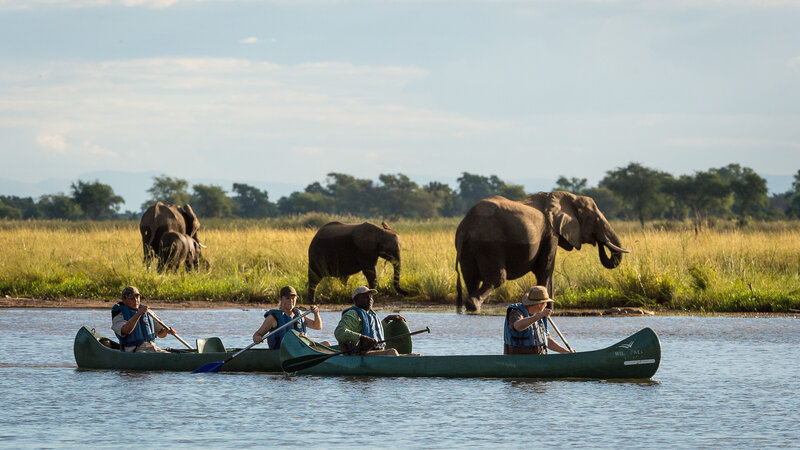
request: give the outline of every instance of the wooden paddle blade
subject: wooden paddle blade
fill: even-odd
[[[192,373],[207,373],[218,372],[220,368],[225,362],[220,361],[208,363],[193,371]]]
[[[293,373],[315,366],[321,363],[331,357],[336,356],[341,354],[341,352],[336,352],[338,353],[319,355],[306,355],[284,361],[281,365],[284,372],[289,373]]]

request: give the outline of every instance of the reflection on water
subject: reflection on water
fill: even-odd
[[[253,444],[316,447],[395,447],[518,446],[519,424],[547,431],[536,435],[535,446],[570,445],[598,447],[711,446],[796,446],[798,415],[795,397],[800,387],[800,367],[796,359],[800,330],[795,319],[750,319],[701,317],[555,318],[571,345],[578,350],[593,350],[610,345],[648,325],[661,337],[663,356],[659,371],[652,381],[621,382],[597,381],[470,379],[430,379],[294,376],[271,374],[226,373],[195,375],[185,373],[76,370],[71,344],[79,326],[85,324],[111,336],[108,311],[64,310],[1,310],[0,315],[0,396],[3,400],[3,419],[0,423],[0,447],[118,446],[116,430],[135,429],[139,445],[234,447]],[[432,333],[416,337],[414,351],[429,355],[468,354],[497,354],[502,352],[502,318],[448,314],[404,313],[412,330],[431,326]],[[264,318],[258,310],[164,311],[159,314],[190,343],[194,338],[220,336],[227,347],[245,347]],[[338,313],[323,313],[324,328],[311,337],[332,340]],[[166,338],[162,346],[183,347],[173,338]],[[127,417],[124,412],[134,408],[143,413]]]

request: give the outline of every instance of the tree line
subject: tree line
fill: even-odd
[[[146,208],[157,201],[179,205],[190,203],[199,217],[217,217],[266,218],[315,212],[366,217],[411,218],[460,217],[480,199],[496,194],[518,201],[528,195],[522,186],[504,181],[495,175],[485,176],[464,172],[457,180],[457,190],[436,180],[421,186],[402,174],[381,174],[377,182],[341,173],[329,173],[323,183],[315,182],[274,202],[269,199],[268,192],[246,184],[234,183],[230,192],[217,185],[194,184],[190,187],[188,181],[163,175],[154,177],[152,186],[146,191],[150,197],[138,211],[118,212],[125,200],[100,181],[71,183],[70,193],[49,194],[36,199],[30,197],[0,196],[0,219],[51,219],[84,220],[137,219]],[[589,187],[586,179],[560,176],[553,189],[591,196],[608,219],[637,220],[643,225],[648,220],[683,220],[691,217],[698,229],[706,226],[710,220],[719,218],[745,221],[749,218],[768,220],[773,219],[800,218],[800,170],[795,174],[792,189],[784,193],[768,196],[766,180],[749,168],[734,164],[677,177],[633,162],[626,166],[608,171],[596,187]]]

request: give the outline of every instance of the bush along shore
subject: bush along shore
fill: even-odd
[[[242,303],[267,303],[275,300],[279,287],[289,284],[304,292],[307,278],[307,249],[317,227],[333,218],[313,215],[269,220],[205,220],[198,236],[207,247],[202,254],[210,264],[200,272],[161,273],[143,264],[141,240],[137,221],[81,222],[39,221],[0,221],[0,296],[52,299],[62,298],[115,299],[124,285],[137,285],[146,297],[168,301],[209,301]],[[638,223],[612,223],[630,252],[616,270],[602,268],[595,247],[588,246],[580,251],[558,251],[554,278],[555,294],[560,309],[630,307],[707,312],[787,312],[800,309],[800,222],[754,223],[746,228],[726,227],[695,233],[689,225],[664,227],[649,223],[643,230]],[[390,223],[402,236],[402,286],[412,294],[401,299],[391,289],[392,265],[378,260],[379,291],[394,301],[453,304],[456,288],[454,234],[459,219],[441,219],[432,221],[399,221]],[[345,282],[332,278],[325,278],[317,290],[318,303],[348,304],[353,287],[366,282],[360,273]],[[490,295],[489,304],[508,304],[536,282],[530,275],[504,284]],[[354,224],[363,220],[350,217],[337,219]]]

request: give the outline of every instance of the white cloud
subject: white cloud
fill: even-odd
[[[240,40],[239,42],[243,44],[256,44],[261,42],[261,40],[256,37],[251,36]]]
[[[0,72],[0,86],[8,86],[0,100],[0,127],[38,136],[35,145],[48,149],[55,165],[67,163],[79,167],[101,167],[112,159],[115,165],[152,169],[168,164],[173,167],[200,167],[207,171],[227,170],[260,172],[255,168],[291,157],[297,165],[313,164],[323,174],[331,167],[350,167],[349,159],[364,159],[367,150],[381,149],[383,157],[372,156],[373,160],[387,161],[386,154],[401,154],[403,149],[420,149],[420,142],[447,140],[461,134],[465,141],[478,136],[486,136],[511,125],[498,121],[482,120],[412,102],[405,87],[427,76],[427,71],[418,67],[356,65],[338,62],[285,65],[226,58],[155,58],[94,63],[82,61],[56,62],[20,61],[2,66],[14,69]]]
[[[67,147],[65,140],[63,136],[50,134],[48,135],[40,135],[36,137],[36,142],[41,146],[48,149],[56,151],[58,153],[63,153],[66,151]]]

